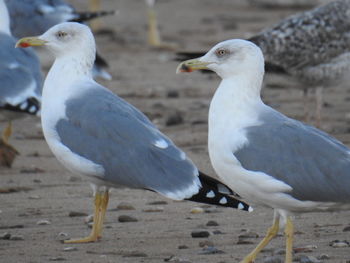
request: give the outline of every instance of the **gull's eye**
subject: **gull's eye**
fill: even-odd
[[[217,49],[215,53],[218,57],[221,57],[227,54],[229,52],[225,49]]]
[[[56,34],[57,37],[60,38],[64,37],[68,34],[66,32],[62,31],[58,31]]]

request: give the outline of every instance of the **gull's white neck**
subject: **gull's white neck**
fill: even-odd
[[[10,35],[11,35],[10,26],[10,20],[8,12],[8,10],[4,1],[5,0],[0,0],[0,32]]]
[[[209,131],[218,128],[222,123],[225,129],[228,125],[239,129],[249,125],[250,123],[255,121],[257,117],[257,111],[264,106],[263,102],[261,100],[260,94],[263,76],[263,73],[254,75],[240,74],[222,80],[218,88],[215,93],[210,105],[209,114]]]

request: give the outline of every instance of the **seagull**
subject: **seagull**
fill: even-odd
[[[18,152],[14,147],[9,144],[9,139],[12,133],[12,120],[21,117],[26,114],[36,115],[40,112],[41,91],[43,82],[40,67],[39,61],[35,53],[32,49],[24,50],[15,49],[14,46],[17,40],[11,35],[9,14],[4,0],[0,0],[0,83],[0,114],[8,123],[2,134],[0,141],[0,165],[3,166],[11,167],[13,161]]]
[[[8,7],[11,19],[11,29],[15,38],[21,38],[30,35],[35,36],[43,33],[54,25],[64,22],[71,21],[83,23],[89,20],[103,16],[115,14],[115,10],[107,11],[85,12],[77,12],[74,7],[62,0],[23,0],[19,1],[9,0],[5,0]],[[108,69],[108,63],[97,53],[95,64],[93,70],[94,76],[107,80],[111,80],[112,76],[104,69]]]
[[[303,84],[304,94],[305,101],[311,88],[315,90],[316,100],[316,125],[320,127],[321,121],[321,113],[323,105],[323,89],[328,86],[343,83],[348,80],[348,76],[350,72],[350,0],[337,0],[305,12],[299,13],[286,18],[248,39],[260,47],[265,57],[265,66],[267,72],[283,73],[290,76]],[[179,56],[182,60],[192,57],[198,57],[205,54],[202,52],[180,52]],[[305,119],[309,121],[307,106],[307,101],[304,102],[306,118]]]
[[[246,210],[252,210],[249,206],[237,199],[233,192],[222,183],[200,172],[184,152],[177,148],[171,140],[161,133],[149,119],[137,109],[92,79],[91,70],[95,55],[95,43],[94,38],[89,27],[78,23],[66,22],[53,27],[39,37],[32,37],[20,39],[17,43],[16,47],[44,46],[52,52],[56,59],[47,76],[43,88],[41,121],[44,135],[50,148],[58,160],[70,171],[90,178],[94,187],[95,203],[94,222],[91,234],[85,238],[66,241],[66,243],[95,242],[100,238],[109,197],[109,188],[121,185],[133,188],[147,189],[176,200],[186,199],[195,201],[220,205]]]
[[[253,262],[261,250],[277,235],[280,225],[285,226],[286,244],[286,263],[292,263],[293,224],[291,215],[304,212],[350,209],[350,149],[334,138],[318,129],[287,117],[263,103],[260,96],[264,72],[264,58],[261,49],[253,43],[245,40],[235,39],[222,42],[216,45],[202,57],[182,62],[178,67],[177,72],[190,72],[195,70],[204,69],[214,71],[222,80],[214,95],[210,104],[209,113],[208,147],[211,162],[218,176],[231,188],[251,204],[267,206],[274,209],[273,225],[268,231],[266,236],[250,254],[240,262],[244,263]]]

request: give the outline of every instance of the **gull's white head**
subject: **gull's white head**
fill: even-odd
[[[4,1],[5,0],[0,0],[0,32],[2,32],[11,35],[10,30],[10,20],[7,7]]]
[[[232,77],[233,76],[241,74],[245,74],[248,72],[255,74],[264,74],[264,59],[260,48],[253,43],[249,41],[238,39],[234,39],[232,40],[228,40],[221,42],[216,45],[203,56],[199,58],[185,61],[178,66],[177,72],[189,72],[201,69],[208,69],[214,71],[223,79]]]
[[[79,23],[71,22],[66,22],[54,26],[40,36],[36,37],[28,37],[20,39],[17,43],[16,47],[43,46],[47,47],[55,56],[57,58],[65,57],[67,56],[78,57],[82,55],[85,58],[92,64],[94,62],[96,50],[94,37],[91,31],[88,26]]]

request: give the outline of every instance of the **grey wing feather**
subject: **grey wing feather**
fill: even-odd
[[[302,200],[333,202],[348,202],[350,199],[350,156],[349,149],[340,142],[321,131],[315,128],[303,124],[295,120],[289,119],[277,112],[272,110],[261,116],[262,124],[257,126],[253,126],[246,129],[247,137],[249,142],[240,149],[234,153],[237,158],[245,169],[256,171],[261,171],[269,175],[290,185],[293,189],[290,194],[297,199]]]
[[[22,1],[14,0],[5,0],[6,4],[8,8],[11,19],[11,28],[12,34],[18,38],[28,36],[39,35],[45,32],[46,30],[55,25],[72,19],[76,17],[73,7],[68,4],[62,0],[20,0]]]
[[[286,71],[291,71],[308,66],[312,66],[321,63],[326,62],[339,55],[350,51],[349,43],[350,39],[350,1],[346,0],[338,0],[306,12],[294,15],[283,20],[274,26],[249,39],[260,47],[263,51],[267,62],[283,67]]]
[[[1,81],[0,92],[0,106],[11,102],[15,104],[20,103],[31,97],[35,97],[39,102],[41,98],[42,78],[39,61],[32,49],[15,49],[14,47],[16,40],[10,36],[0,33],[0,40],[1,44],[0,55],[0,77]]]
[[[156,191],[166,195],[188,189],[189,185],[198,184],[197,190],[200,184],[198,180],[198,170],[189,159],[185,158],[185,154],[180,150],[165,136],[140,112],[135,108],[109,91],[99,87],[95,89],[91,89],[81,97],[67,101],[66,106],[67,119],[61,119],[56,126],[61,142],[75,153],[103,166],[105,173],[103,179],[112,183],[125,185],[129,187],[144,188]],[[157,146],[157,141],[163,142]]]

